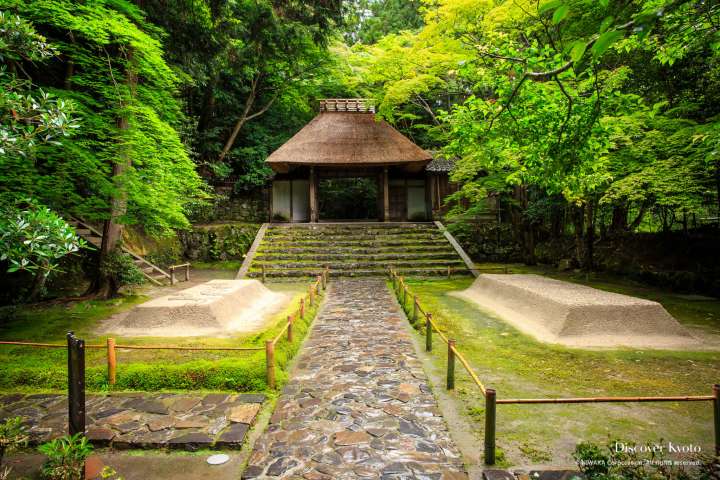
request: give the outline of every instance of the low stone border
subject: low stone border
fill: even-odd
[[[585,475],[577,471],[565,470],[535,470],[527,471],[517,470],[512,472],[498,469],[490,469],[483,472],[483,480],[586,480]]]
[[[243,444],[247,431],[253,423],[266,397],[262,394],[216,394],[194,395],[166,394],[137,394],[133,393],[102,396],[87,396],[86,433],[89,440],[97,446],[107,446],[118,449],[154,449],[167,448],[193,451],[202,448],[216,448],[239,449]],[[11,394],[0,396],[0,420],[18,416],[22,417],[30,435],[30,444],[36,445],[67,434],[68,429],[67,396],[54,394]]]

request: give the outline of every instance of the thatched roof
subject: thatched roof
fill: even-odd
[[[374,113],[339,111],[323,111],[288,141],[268,157],[267,162],[275,172],[287,172],[292,166],[309,165],[313,166],[360,167],[401,165],[410,170],[421,171],[432,158],[431,154],[419,147],[384,121],[376,121]]]

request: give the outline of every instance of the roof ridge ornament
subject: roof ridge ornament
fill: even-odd
[[[320,112],[346,112],[369,113],[375,113],[374,99],[364,98],[349,98],[347,99],[320,99],[319,104]]]

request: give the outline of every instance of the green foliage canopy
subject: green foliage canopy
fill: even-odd
[[[85,4],[60,0],[44,0],[33,2],[1,0],[0,8],[31,22],[44,34],[59,54],[42,67],[26,61],[24,68],[33,84],[41,86],[60,101],[71,102],[80,125],[75,135],[64,140],[61,145],[47,144],[38,148],[33,159],[4,155],[0,167],[0,184],[5,194],[29,194],[55,209],[93,221],[108,219],[110,199],[119,195],[118,187],[127,193],[127,213],[120,221],[127,224],[140,224],[153,234],[166,234],[172,228],[183,228],[189,226],[184,214],[185,203],[203,195],[201,181],[178,132],[185,119],[177,94],[178,77],[165,60],[158,28],[145,21],[144,14],[132,3],[124,1],[102,1]],[[122,176],[111,181],[111,168],[124,154],[130,158],[130,167]],[[126,119],[129,128],[119,128],[120,119]]]

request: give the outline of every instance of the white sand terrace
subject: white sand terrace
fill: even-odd
[[[257,280],[245,279],[241,280],[212,280],[199,285],[148,301],[135,307],[126,315],[112,319],[101,327],[101,333],[114,333],[126,336],[157,336],[164,337],[197,336],[221,336],[236,333],[247,333],[261,330],[276,312],[281,310],[289,298],[285,294],[274,292]]]
[[[697,348],[700,343],[657,302],[605,291],[532,274],[516,275],[483,274],[466,290],[453,294],[494,312],[510,324],[541,341],[579,347],[612,347],[621,346],[647,348]]]

